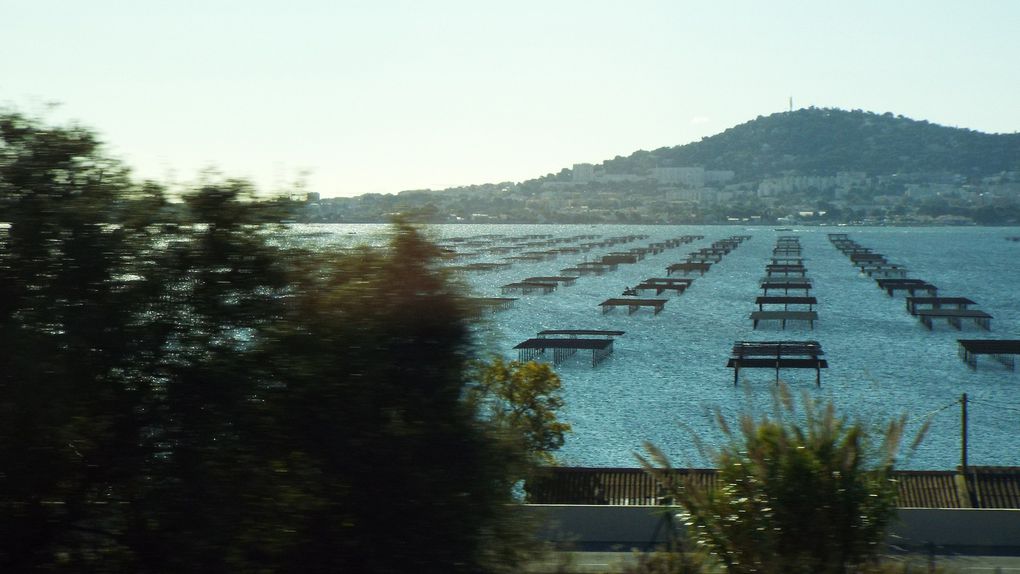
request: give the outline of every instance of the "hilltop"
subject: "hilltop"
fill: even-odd
[[[618,156],[596,164],[578,164],[525,182],[504,182],[438,190],[412,190],[393,195],[369,194],[353,198],[309,199],[301,220],[320,222],[381,222],[398,213],[420,222],[681,223],[765,222],[915,224],[1012,224],[1020,222],[1020,134],[991,134],[934,124],[888,113],[809,108],[759,117],[693,143]]]
[[[656,166],[699,166],[713,170],[733,170],[741,182],[793,172],[803,175],[829,175],[843,171],[865,172],[872,175],[950,172],[970,177],[991,175],[1006,171],[1020,171],[1020,134],[989,134],[966,129],[942,126],[889,113],[879,114],[857,110],[808,108],[756,118],[695,143],[650,151],[638,151],[627,157],[618,157],[602,163],[608,173],[644,174]]]

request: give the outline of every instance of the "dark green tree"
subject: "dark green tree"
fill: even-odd
[[[396,224],[390,246],[345,253],[313,252],[293,246],[286,229],[275,224],[287,202],[259,204],[247,183],[214,180],[185,196],[182,204],[167,204],[158,185],[133,185],[125,169],[106,159],[92,133],[80,128],[52,127],[16,114],[0,115],[0,511],[0,570],[93,572],[405,572],[477,572],[513,570],[530,548],[530,539],[508,505],[519,470],[532,462],[529,453],[467,395],[476,382],[470,312],[457,286],[434,263],[440,251],[411,226]]]
[[[257,538],[251,530],[273,524],[263,504],[279,495],[270,460],[266,458],[263,444],[273,433],[273,405],[267,403],[267,388],[255,351],[264,331],[283,313],[284,298],[290,293],[290,252],[266,241],[282,228],[271,223],[281,215],[254,201],[251,187],[237,180],[208,184],[185,196],[181,223],[162,227],[145,255],[146,269],[140,272],[148,295],[135,311],[144,352],[133,357],[137,370],[132,380],[145,381],[145,401],[137,406],[145,413],[145,433],[138,438],[149,455],[135,479],[121,540],[134,560],[133,568],[143,571],[185,571],[200,563],[204,571],[233,571],[252,568],[261,558],[262,547],[270,547],[278,541]]]
[[[22,571],[45,565],[61,564],[72,570],[87,571],[87,563],[117,548],[110,510],[146,455],[138,440],[142,425],[138,404],[145,384],[129,375],[135,368],[131,360],[142,341],[135,332],[134,302],[140,297],[139,282],[131,280],[140,253],[132,246],[145,243],[144,214],[127,215],[138,205],[158,202],[158,190],[133,188],[123,167],[103,156],[95,136],[80,127],[43,128],[37,120],[13,112],[0,114],[0,541],[0,571]]]
[[[499,430],[464,397],[473,374],[470,366],[475,353],[469,326],[470,311],[455,286],[433,267],[440,251],[409,226],[398,223],[388,250],[364,249],[342,260],[311,256],[301,262],[305,270],[288,299],[286,313],[272,324],[257,352],[271,390],[268,401],[279,406],[271,449],[288,491],[301,502],[294,543],[283,550],[279,559],[292,571],[437,572],[476,572],[516,568],[523,540],[508,506],[515,470],[526,455],[499,438]]]

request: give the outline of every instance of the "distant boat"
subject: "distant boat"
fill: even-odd
[[[778,231],[785,232],[793,231],[793,229],[788,227],[784,227],[780,228],[774,228],[774,231]]]

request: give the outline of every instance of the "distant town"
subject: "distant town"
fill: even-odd
[[[889,114],[810,108],[756,119],[699,142],[611,159],[599,164],[583,163],[528,181],[477,185],[437,190],[409,190],[394,194],[366,194],[355,197],[325,198],[313,193],[301,198],[298,221],[330,223],[385,222],[399,215],[410,221],[433,223],[544,223],[845,225],[1020,225],[1020,134],[989,134],[936,125]]]
[[[882,225],[1011,225],[1020,223],[1020,172],[1008,172],[971,181],[961,174],[927,173],[874,176],[861,172],[841,172],[826,176],[793,174],[762,179],[758,182],[731,183],[736,173],[692,167],[655,168],[652,177],[606,174],[588,163],[573,166],[570,178],[534,182],[489,184],[437,191],[425,190],[407,191],[392,195],[368,194],[351,198],[321,198],[309,193],[300,220],[307,222],[385,222],[398,214],[412,221],[432,223],[609,223],[632,224],[723,224],[727,223],[820,225],[835,224]]]

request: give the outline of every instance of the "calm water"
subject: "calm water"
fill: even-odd
[[[431,227],[436,237],[540,233],[558,236],[647,234],[648,238],[583,254],[565,254],[552,261],[513,264],[509,269],[463,275],[477,296],[500,296],[500,286],[531,276],[553,275],[583,259],[688,234],[703,234],[705,239],[663,252],[601,276],[585,276],[549,295],[521,295],[512,310],[496,313],[480,334],[495,351],[516,359],[512,346],[544,329],[605,329],[626,331],[610,359],[594,368],[583,351],[557,368],[563,380],[566,407],[562,415],[575,428],[560,455],[566,465],[635,466],[634,454],[649,440],[664,450],[681,466],[706,466],[690,439],[692,430],[710,443],[718,438],[711,422],[714,408],[731,415],[745,409],[770,410],[774,372],[766,369],[742,370],[740,386],[734,387],[732,370],[725,367],[731,347],[736,340],[809,339],[820,341],[830,365],[816,389],[813,370],[786,370],[781,375],[796,390],[834,401],[843,413],[872,423],[906,413],[916,427],[930,415],[933,427],[919,450],[899,465],[906,468],[950,469],[960,461],[960,394],[971,397],[969,463],[980,465],[1020,465],[1020,371],[1012,372],[985,356],[973,372],[958,358],[956,338],[1020,338],[1020,243],[1003,240],[1020,230],[997,228],[795,228],[791,231],[731,226],[460,225]],[[904,293],[890,298],[827,240],[830,232],[839,232],[907,267],[910,276],[938,285],[941,296],[968,296],[993,317],[991,333],[965,322],[962,331],[940,322],[930,332],[904,310]],[[779,235],[799,236],[820,318],[813,329],[795,322],[782,331],[777,324],[764,323],[753,331],[749,316],[775,242]],[[597,304],[648,277],[665,276],[666,265],[686,259],[687,253],[735,234],[753,235],[679,296],[662,294],[670,300],[658,316],[645,309],[629,316],[622,308],[603,316]],[[379,241],[384,225],[307,226],[322,233],[315,239],[324,246]],[[504,255],[487,255],[466,261],[500,261]]]

